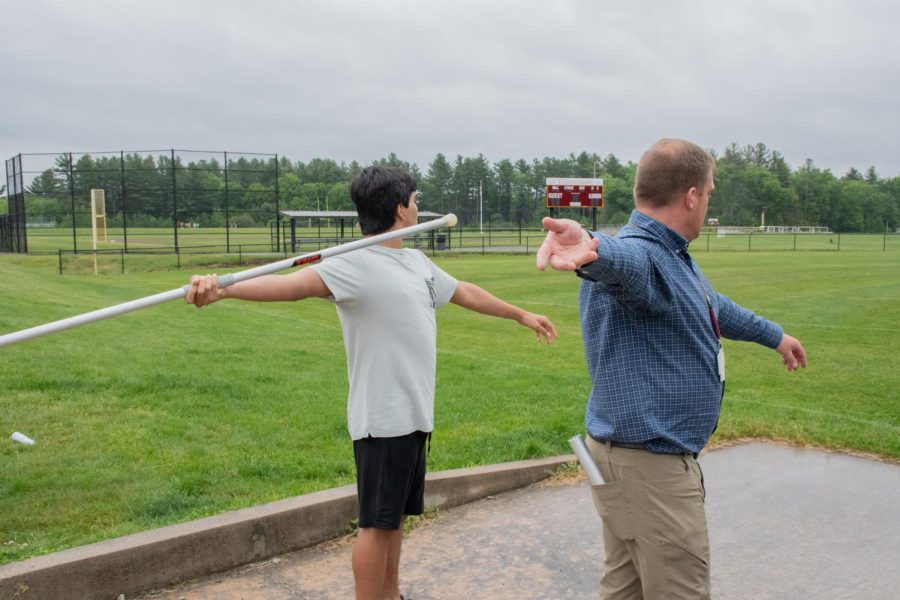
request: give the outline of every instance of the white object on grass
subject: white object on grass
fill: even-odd
[[[11,438],[14,441],[26,445],[34,445],[35,441],[27,436],[17,431],[12,433]]]

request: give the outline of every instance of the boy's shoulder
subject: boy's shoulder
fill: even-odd
[[[434,264],[427,255],[420,250],[411,248],[386,248],[378,246],[368,246],[355,251],[327,258],[316,265],[328,265],[333,268],[339,266],[358,269],[369,269],[381,266],[402,263],[409,263],[420,264],[429,268]]]

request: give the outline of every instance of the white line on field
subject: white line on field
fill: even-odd
[[[894,431],[900,431],[900,426],[888,423],[844,415],[844,414],[792,405],[783,403],[741,399],[732,399],[731,402],[744,403],[772,407],[785,410],[794,410],[807,413],[825,416],[851,422],[888,429]]]

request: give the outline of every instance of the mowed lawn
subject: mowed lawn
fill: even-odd
[[[0,563],[355,481],[351,446],[346,429],[346,367],[339,323],[333,305],[321,299],[292,304],[223,303],[201,310],[176,302],[0,349]],[[713,442],[753,436],[873,453],[897,461],[900,457],[900,252],[697,253],[698,260],[717,290],[785,326],[809,351],[810,369],[787,374],[775,352],[752,344],[727,342],[728,380],[722,419]],[[436,426],[430,458],[431,471],[569,453],[567,438],[581,431],[585,398],[589,391],[577,314],[577,277],[534,270],[534,256],[473,256],[436,259],[450,273],[554,320],[561,336],[554,346],[538,345],[529,329],[450,306],[440,311]],[[6,333],[181,286],[189,271],[92,276],[58,276],[54,257],[0,257],[0,333]],[[10,442],[12,431],[24,432],[38,442],[29,448]]]

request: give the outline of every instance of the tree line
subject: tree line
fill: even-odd
[[[80,155],[76,161],[66,154],[58,156],[53,166],[36,175],[26,187],[26,212],[31,216],[51,216],[59,226],[70,226],[73,211],[78,225],[89,225],[87,189],[105,188],[107,221],[112,226],[126,211],[129,226],[171,226],[175,219],[205,226],[262,226],[271,222],[279,210],[354,210],[349,195],[349,182],[364,166],[356,162],[346,163],[318,157],[306,162],[294,162],[285,157],[242,156],[238,158],[189,160],[184,156],[129,154],[104,156]],[[720,225],[753,226],[761,224],[823,226],[839,232],[879,232],[897,228],[900,217],[900,177],[881,178],[872,166],[863,172],[852,168],[840,177],[808,160],[793,170],[781,154],[761,143],[747,146],[730,145],[721,152],[713,151],[717,161],[716,191],[711,197],[708,215],[719,220]],[[582,152],[564,157],[491,161],[483,155],[450,159],[439,153],[422,173],[418,165],[401,160],[395,153],[371,163],[406,168],[420,184],[420,209],[442,213],[455,212],[465,226],[481,221],[494,226],[537,225],[546,212],[545,179],[549,177],[602,177],[604,181],[604,207],[597,210],[596,223],[624,224],[633,208],[634,161],[622,162],[615,156]],[[587,211],[572,210],[561,214],[586,221],[591,218]]]

